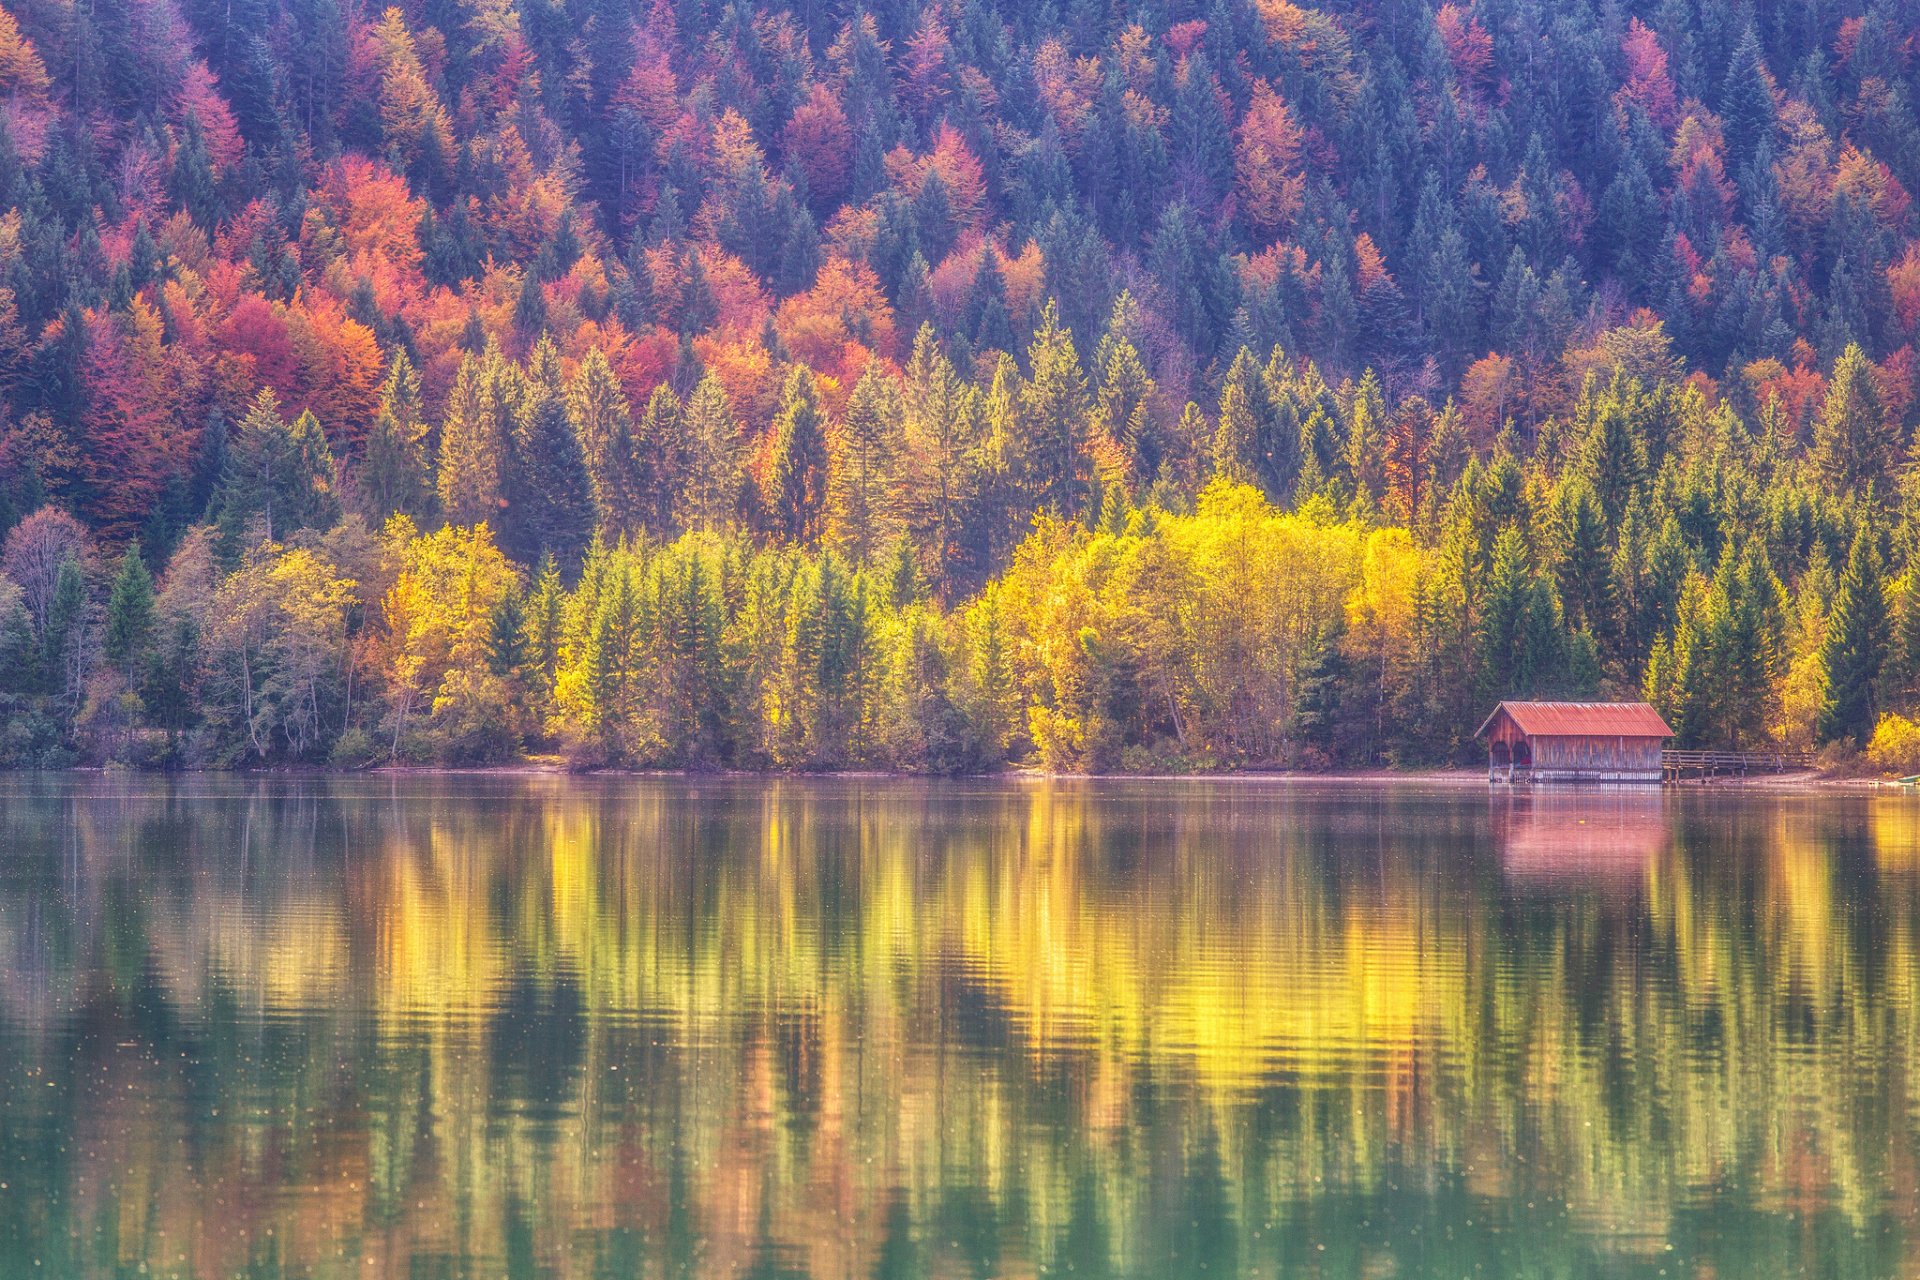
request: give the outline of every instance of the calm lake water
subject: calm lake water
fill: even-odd
[[[1914,1276],[1920,1265],[1920,801],[1895,795],[1491,794],[1481,787],[1177,783],[572,780],[556,778],[169,779],[0,776],[0,1276],[988,1276],[1627,1277]]]

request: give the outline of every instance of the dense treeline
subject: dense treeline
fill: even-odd
[[[0,759],[177,763],[498,759],[531,748],[621,764],[973,769],[1022,758],[1079,768],[1447,761],[1498,695],[1646,693],[1699,745],[1868,743],[1899,759],[1920,694],[1920,596],[1914,580],[1920,250],[1909,193],[1920,178],[1920,32],[1902,3],[1423,3],[1155,2],[1123,14],[943,0],[853,10],[595,0],[420,0],[380,12],[318,0],[20,0],[0,9]]]

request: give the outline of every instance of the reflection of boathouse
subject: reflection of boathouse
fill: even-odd
[[[1565,788],[1501,790],[1490,797],[1490,822],[1506,877],[1514,884],[1550,888],[1571,885],[1625,888],[1641,884],[1672,838],[1668,798],[1653,789],[1634,787],[1597,789]]]
[[[1504,702],[1499,705],[1476,733],[1489,741],[1490,781],[1531,782],[1658,783],[1662,780],[1662,746],[1673,733],[1658,713],[1647,703]]]

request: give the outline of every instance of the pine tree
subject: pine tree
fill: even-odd
[[[1020,393],[1022,419],[1028,447],[1030,496],[1035,507],[1071,516],[1085,509],[1091,476],[1086,444],[1091,406],[1088,384],[1070,333],[1059,326],[1057,308],[1050,301],[1042,314],[1028,351],[1030,373]]]
[[[564,638],[566,593],[555,559],[549,554],[540,561],[526,605],[527,661],[539,675],[542,689],[550,689],[558,668]]]
[[[1243,346],[1232,363],[1222,386],[1218,424],[1213,443],[1215,473],[1240,484],[1264,486],[1267,478],[1262,445],[1265,433],[1266,401],[1265,386],[1250,352]]]
[[[567,409],[589,478],[598,526],[611,537],[625,536],[648,524],[648,503],[639,474],[640,464],[629,403],[603,350],[594,346],[583,359],[568,390]]]
[[[1385,491],[1387,454],[1386,446],[1387,416],[1382,392],[1376,375],[1369,369],[1356,390],[1348,417],[1346,445],[1344,450],[1346,469],[1353,482],[1356,499],[1363,496],[1376,505]]]
[[[768,466],[763,503],[773,534],[792,543],[810,544],[819,537],[827,497],[828,465],[825,420],[817,399],[814,374],[803,365],[795,365],[789,373],[774,422],[773,452]]]
[[[501,516],[503,549],[523,563],[533,563],[549,553],[568,568],[578,563],[594,528],[594,503],[591,481],[569,413],[557,349],[549,337],[542,337],[530,359],[524,396],[514,420],[503,488],[505,506]]]
[[[1728,66],[1720,104],[1730,171],[1738,175],[1750,166],[1763,146],[1771,146],[1778,119],[1772,94],[1772,82],[1766,68],[1756,30],[1749,24],[1734,50]]]
[[[489,615],[486,646],[488,668],[495,676],[514,677],[526,668],[531,652],[526,633],[527,620],[526,603],[517,588],[504,593],[494,605]]]
[[[855,386],[844,415],[830,436],[832,460],[828,471],[826,534],[830,545],[853,565],[865,565],[894,542],[901,527],[892,492],[900,448],[900,408],[895,381],[875,363],[870,363]]]
[[[442,423],[437,478],[437,491],[443,513],[450,524],[466,527],[497,519],[500,502],[500,482],[505,443],[497,416],[492,410],[487,384],[489,379],[482,357],[469,354],[460,365]]]
[[[278,400],[271,391],[263,388],[229,440],[224,474],[214,502],[224,547],[231,556],[248,540],[278,541],[297,529],[330,527],[340,514],[334,490],[334,463],[323,432],[311,412],[303,412],[290,426],[280,414]]]
[[[436,502],[427,448],[428,425],[425,420],[418,375],[404,347],[394,353],[381,394],[379,411],[365,441],[354,485],[360,512],[376,527],[396,511],[423,522],[431,517]]]
[[[678,496],[678,523],[685,528],[718,528],[739,518],[743,482],[741,429],[726,392],[716,377],[710,374],[701,380],[686,405],[686,433],[689,449],[687,482]]]
[[[1836,363],[1824,403],[1816,421],[1811,452],[1813,460],[1834,491],[1841,494],[1862,493],[1872,486],[1883,486],[1892,466],[1898,443],[1898,428],[1884,409],[1875,381],[1874,371],[1863,350],[1856,344],[1849,345]]]
[[[636,513],[643,527],[657,536],[666,537],[673,528],[673,506],[687,479],[688,437],[685,411],[671,387],[663,384],[654,389],[634,430],[630,449]]]
[[[1816,737],[1823,742],[1849,740],[1863,746],[1873,731],[1880,671],[1886,650],[1889,630],[1880,553],[1873,534],[1863,527],[1856,535],[1831,605],[1822,659],[1826,677],[1826,694],[1816,726]]]
[[[155,623],[155,596],[153,580],[140,554],[139,544],[133,543],[125,550],[113,581],[108,603],[103,638],[103,649],[106,660],[117,669],[130,687],[135,684],[151,650]]]

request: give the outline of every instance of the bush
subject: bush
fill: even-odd
[[[385,746],[376,740],[363,728],[354,725],[342,733],[335,743],[330,754],[330,762],[335,767],[351,769],[365,769],[379,762],[387,753]]]
[[[1876,727],[1866,752],[1869,763],[1888,773],[1902,776],[1920,773],[1920,726],[1900,715],[1889,714],[1882,717]]]

